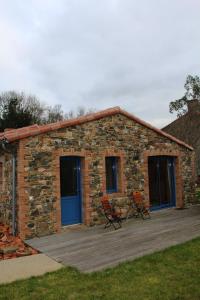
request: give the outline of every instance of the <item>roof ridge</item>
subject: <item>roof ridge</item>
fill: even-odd
[[[113,113],[115,109],[116,113],[117,112],[121,110],[122,109],[118,106],[117,106],[110,108],[95,112],[92,112],[82,116],[76,117],[70,119],[66,119],[61,121],[50,123],[42,125],[39,126],[42,127],[47,126],[47,125],[55,127],[53,126],[58,124],[62,125],[61,126],[66,124],[70,122],[70,123],[73,122],[80,120],[85,120],[87,117],[87,119],[91,117],[93,118],[94,117],[97,115],[111,112]]]
[[[140,124],[156,132],[161,135],[166,137],[183,146],[192,150],[194,149],[189,145],[169,134],[165,132],[142,120],[134,115],[129,113],[118,106],[110,108],[75,118],[61,121],[43,125],[38,125],[36,124],[16,129],[13,131],[4,132],[2,136],[0,133],[0,140],[7,139],[8,142],[13,142],[25,138],[37,135],[51,131],[59,129],[70,126],[74,126],[100,119],[104,117],[110,116],[119,113]]]
[[[182,141],[171,135],[160,129],[159,129],[156,127],[147,122],[142,120],[134,115],[127,112],[121,109],[120,108],[121,113],[122,113],[128,117],[135,120],[137,122],[148,128],[153,130],[154,131],[155,131],[160,134],[176,142],[177,143],[182,145],[190,149],[191,150],[193,150],[193,147]]]
[[[163,131],[173,124],[180,120],[181,119],[185,118],[186,117],[190,117],[192,114],[192,116],[197,115],[197,116],[200,115],[200,112],[196,111],[197,112],[194,112],[190,113],[192,112],[187,112],[183,115],[182,115],[179,117],[178,117],[174,120],[168,124],[163,127],[162,129]]]

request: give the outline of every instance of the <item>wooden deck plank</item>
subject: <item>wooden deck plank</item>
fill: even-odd
[[[111,229],[105,229],[101,226],[90,228],[84,228],[77,231],[73,229],[62,233],[40,238],[35,238],[26,242],[40,251],[46,254],[52,258],[66,265],[77,267],[79,270],[87,272],[101,269],[115,265],[120,262],[138,257],[156,251],[164,249],[170,246],[184,242],[196,237],[200,236],[200,206],[193,206],[188,209],[182,210],[169,209],[154,213],[152,213],[152,219],[144,221],[140,219],[132,219],[127,221],[120,230],[115,231]]]

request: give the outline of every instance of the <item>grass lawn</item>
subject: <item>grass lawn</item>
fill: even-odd
[[[83,274],[72,268],[64,268],[56,272],[47,274],[43,276],[0,286],[0,299],[15,300],[32,299],[36,300],[39,299],[46,300],[53,299],[57,300],[64,299],[76,299],[81,300],[88,299],[110,299],[139,299],[143,300],[150,299],[155,300],[159,299],[166,300],[171,299],[176,300],[181,299],[195,300],[200,299],[200,237],[187,243],[170,248],[164,251],[149,255],[139,259],[121,264],[117,267],[105,270],[105,271],[88,274]]]

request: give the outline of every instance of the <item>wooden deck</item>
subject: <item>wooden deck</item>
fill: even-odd
[[[185,210],[168,209],[152,213],[152,220],[131,219],[123,223],[122,228],[116,231],[110,228],[105,230],[102,226],[87,228],[86,227],[80,228],[75,227],[67,230],[64,232],[40,238],[34,238],[25,242],[59,262],[67,266],[73,266],[84,272],[89,272],[99,270],[108,267],[116,265],[120,262],[133,259],[168,247],[174,245],[187,241],[196,237],[200,236],[200,206],[193,206]]]

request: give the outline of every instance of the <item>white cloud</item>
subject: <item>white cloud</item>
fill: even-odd
[[[31,0],[27,1],[13,0],[0,0],[0,35],[1,39],[0,56],[0,67],[1,73],[0,90],[15,89],[33,93],[49,103],[61,103],[66,110],[75,108],[83,104],[87,107],[95,107],[99,109],[119,105],[160,127],[173,117],[168,113],[168,102],[182,96],[184,82],[187,74],[199,74],[200,66],[199,58],[200,48],[200,41],[198,37],[200,2],[193,0],[173,1],[143,0],[139,2],[135,0],[56,0]]]

